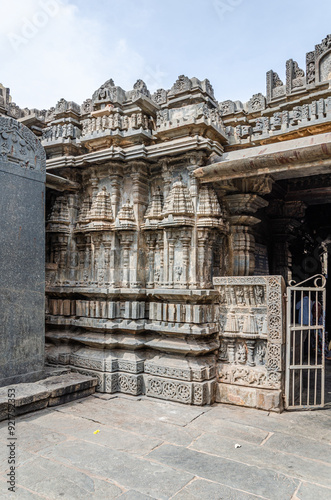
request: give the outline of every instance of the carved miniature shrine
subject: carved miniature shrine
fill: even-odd
[[[152,95],[140,79],[129,92],[109,80],[81,105],[61,99],[54,108],[44,111],[21,109],[10,101],[8,90],[2,88],[1,111],[28,125],[39,137],[47,155],[46,335],[47,363],[70,366],[71,370],[98,377],[98,391],[109,393],[123,392],[197,405],[224,402],[278,411],[283,407],[284,377],[284,286],[293,275],[291,247],[308,205],[321,196],[326,204],[331,192],[330,160],[331,144],[331,39],[331,34],[308,55],[306,72],[293,59],[286,62],[286,84],[272,71],[267,72],[267,95],[256,94],[246,103],[229,101],[217,102],[210,81],[180,76],[169,91],[161,89]]]

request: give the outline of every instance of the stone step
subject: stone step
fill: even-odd
[[[70,372],[58,375],[54,375],[38,381],[34,383],[23,383],[2,387],[0,390],[0,421],[8,419],[8,412],[12,416],[18,416],[33,411],[62,404],[91,395],[96,391],[97,379],[93,377]]]

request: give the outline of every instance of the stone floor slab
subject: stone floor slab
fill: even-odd
[[[280,432],[291,435],[306,437],[307,435],[311,438],[325,442],[331,442],[331,410],[325,410],[310,412],[305,411],[295,412],[285,412],[281,414],[246,408],[241,408],[229,405],[217,405],[212,407],[211,411],[200,416],[190,424],[188,425],[199,429],[204,428],[215,428],[215,431],[223,425],[224,421],[245,425],[252,428],[272,432]]]
[[[307,483],[303,483],[300,487],[295,499],[293,500],[331,500],[331,482],[330,484],[330,488],[321,487],[315,484]]]
[[[280,433],[275,433],[268,439],[264,445],[265,448],[273,449],[283,451],[294,455],[324,462],[331,464],[331,445],[326,442],[322,443],[316,440],[310,439],[309,437],[293,436],[289,437],[288,435]]]
[[[24,488],[19,486],[15,489],[15,493],[8,490],[8,486],[5,478],[0,478],[0,495],[1,500],[13,500],[15,497],[21,500],[41,500],[47,498],[43,495],[40,495],[34,492],[32,492]]]
[[[107,399],[91,396],[85,400],[73,402],[57,408],[48,408],[16,419],[17,443],[17,497],[28,500],[40,498],[63,498],[61,487],[65,486],[68,497],[75,498],[76,487],[80,498],[102,499],[117,498],[128,500],[168,499],[187,500],[199,499],[248,500],[258,499],[279,500],[316,500],[329,498],[331,470],[328,437],[331,427],[331,411],[297,412],[276,414],[224,405],[211,406],[205,409],[191,408],[181,404],[120,397]],[[0,427],[0,498],[8,498],[4,476],[8,472],[7,439],[8,435],[7,422],[1,422]],[[52,474],[52,482],[45,483],[43,477],[49,477],[49,470]],[[242,448],[235,448],[236,443],[242,444]]]
[[[68,466],[80,469],[103,478],[110,478],[115,482],[122,485],[126,488],[133,489],[150,496],[162,499],[168,499],[192,479],[193,475],[187,472],[175,470],[167,465],[157,464],[151,462],[147,460],[137,458],[125,453],[114,450],[95,444],[78,441],[62,443],[43,452],[44,457],[60,462]]]
[[[39,416],[38,414],[28,420],[25,424],[41,429],[41,435],[46,434],[46,436],[51,435],[55,431],[59,433],[62,441],[66,440],[69,436],[93,443],[98,444],[121,451],[125,451],[137,455],[142,456],[161,444],[162,440],[149,437],[148,439],[142,435],[128,431],[103,425],[81,417],[76,417],[69,414],[58,412],[50,413]]]
[[[176,444],[187,446],[202,433],[194,427],[191,428],[178,426],[161,420],[163,416],[163,411],[159,412],[158,417],[154,415],[149,418],[148,414],[142,415],[137,412],[136,403],[127,408],[125,412],[119,409],[113,409],[112,404],[114,400],[106,401],[101,400],[101,404],[95,402],[95,398],[89,398],[81,403],[65,405],[59,409],[60,412],[88,419],[95,422],[96,424],[100,423],[106,426],[119,428],[128,431],[134,432],[149,438],[161,439]]]
[[[271,500],[290,500],[299,484],[299,481],[273,471],[244,464],[223,458],[202,453],[182,447],[170,445],[163,445],[149,454],[148,458],[168,466],[191,473],[202,478],[217,482],[229,487],[235,488],[267,498]]]
[[[235,448],[237,442],[233,439],[222,436],[216,436],[213,434],[204,434],[193,443],[191,447],[195,450],[201,452],[214,454],[220,457],[227,458],[251,466],[260,467],[300,479],[306,479],[326,486],[330,483],[331,473],[331,469],[330,465],[314,460],[307,459],[277,450],[269,449],[264,446],[258,446],[247,443],[237,443],[242,445],[241,448]]]
[[[200,500],[204,498],[210,500],[255,500],[262,499],[263,497],[254,495],[234,489],[228,487],[220,484],[200,479],[197,479],[190,483],[173,497],[173,500]]]
[[[4,475],[9,472],[8,455],[9,455],[7,445],[6,443],[0,443],[0,475]],[[15,456],[16,464],[20,465],[30,461],[34,458],[33,454],[25,449],[22,449],[17,445],[15,452]]]
[[[35,457],[35,459],[19,467],[17,471],[17,484],[27,488],[50,499],[84,500],[109,498],[114,499],[118,497],[122,494],[122,490],[117,486],[106,480],[101,480],[78,470],[74,468],[69,468],[62,464],[51,461],[41,457]]]
[[[54,430],[50,429],[46,429],[42,428],[37,424],[29,422],[19,421],[16,426],[16,434],[18,445],[19,450],[26,450],[32,452],[37,452],[49,446],[54,445],[67,440],[67,436],[58,432],[54,432]]]
[[[255,444],[260,444],[268,437],[268,431],[239,423],[221,419],[205,418],[207,419],[198,418],[190,425],[194,428],[198,429],[202,432],[208,431],[209,433],[214,432],[218,436],[223,435],[221,436],[232,437],[237,441],[243,440]]]
[[[133,490],[130,490],[123,494],[119,497],[119,500],[155,500],[155,498],[138,492]]]

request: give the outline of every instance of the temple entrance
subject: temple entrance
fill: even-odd
[[[288,303],[287,308],[286,395],[286,408],[291,409],[312,409],[331,405],[331,362],[327,358],[328,346],[331,339],[331,283],[328,277],[328,268],[331,262],[330,258],[331,246],[331,203],[320,204],[307,206],[306,211],[290,247],[292,255],[292,266],[293,280],[287,290]]]
[[[325,399],[325,319],[326,293],[326,278],[322,275],[317,275],[301,283],[293,284],[287,288],[287,315],[286,350],[286,372],[285,405],[287,409],[310,409],[324,407]]]

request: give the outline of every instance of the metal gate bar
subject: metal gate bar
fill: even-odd
[[[325,336],[326,278],[322,275],[317,275],[298,284],[291,283],[287,290],[287,318],[286,341],[286,368],[285,391],[285,408],[290,409],[307,409],[320,408],[324,406],[325,379],[325,365],[324,352]],[[310,287],[308,282],[312,282]]]

